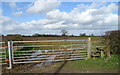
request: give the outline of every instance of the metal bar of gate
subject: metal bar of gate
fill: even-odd
[[[40,55],[52,55],[52,53],[43,53]],[[28,55],[32,55],[30,54],[13,54],[16,55],[26,55],[24,56]],[[55,54],[59,53],[63,53],[61,52],[56,52]],[[84,54],[86,53],[82,53],[80,54]]]
[[[64,42],[65,40],[45,40],[47,41],[26,41],[29,42]],[[66,40],[67,41],[65,42],[70,41],[88,41],[86,40]],[[25,41],[13,41],[16,42],[27,42]]]
[[[13,46],[16,47],[39,47],[52,46],[70,46],[72,45],[35,45],[37,46],[32,45],[30,46]],[[86,44],[73,44],[72,46],[76,46],[83,45],[88,45]]]
[[[12,56],[11,47],[11,43],[12,42],[8,41],[8,47],[9,59],[9,68],[7,69],[12,69]]]
[[[12,62],[15,64],[19,64],[22,63],[20,64],[25,63],[35,63],[44,62],[46,61],[31,61],[27,62]],[[75,58],[71,59],[65,59],[68,60],[75,60],[84,59],[86,58]],[[60,59],[58,60],[52,60],[53,61],[64,61],[64,59]],[[48,60],[48,61],[52,61],[50,60]]]
[[[12,62],[14,59],[14,52],[13,45],[13,41],[11,41],[11,48],[12,58]]]
[[[27,60],[29,59],[18,59],[16,60],[13,61],[18,61]],[[69,58],[76,57],[85,57],[83,56],[72,56]],[[43,60],[48,59],[50,58],[48,58],[35,58],[38,59],[45,59]],[[66,58],[64,57],[58,57],[61,58]]]
[[[13,51],[16,52],[36,52],[38,50],[31,50],[27,51],[21,50],[23,51]],[[78,49],[79,50],[83,50],[85,48],[70,48],[66,50],[73,50]],[[53,50],[56,51],[64,51],[64,49],[55,49],[57,50]],[[47,50],[50,51],[54,51],[52,50]],[[40,51],[44,51],[46,50],[42,50]]]

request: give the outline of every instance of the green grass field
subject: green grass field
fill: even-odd
[[[69,72],[67,73],[71,72],[74,73],[72,72],[77,73],[117,73],[118,71],[118,56],[116,55],[112,55],[112,58],[108,61],[104,58],[98,58],[86,60],[71,61],[68,61],[64,67],[58,72],[63,73]]]

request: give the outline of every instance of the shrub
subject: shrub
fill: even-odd
[[[111,53],[116,53],[116,54],[120,53],[119,50],[120,50],[120,46],[118,45],[120,45],[119,40],[120,38],[119,33],[120,35],[120,30],[115,30],[117,31],[110,31],[106,32],[104,36],[103,35],[104,39],[104,42],[107,46],[107,48],[108,46]]]

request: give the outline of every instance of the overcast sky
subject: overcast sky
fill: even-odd
[[[92,34],[99,35],[104,34],[105,31],[112,30],[117,30],[118,28],[118,3],[116,2],[60,2],[56,0],[53,1],[55,2],[45,1],[46,2],[42,1],[42,2],[35,0],[37,1],[31,2],[2,2],[2,7],[0,10],[0,14],[2,14],[0,20],[0,24],[2,24],[2,34],[25,34],[29,35],[37,33],[42,34],[60,34],[60,31],[64,29],[68,31],[70,35],[71,34],[78,35],[81,33]]]

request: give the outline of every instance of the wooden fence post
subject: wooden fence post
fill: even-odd
[[[101,57],[104,57],[104,53],[101,49]]]
[[[88,43],[87,54],[87,58],[91,58],[91,37],[88,38]]]
[[[110,59],[111,58],[110,51],[110,46],[109,48],[110,40],[108,38],[107,43],[107,55]]]

